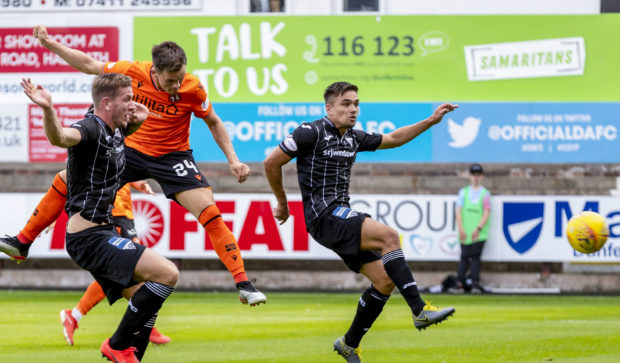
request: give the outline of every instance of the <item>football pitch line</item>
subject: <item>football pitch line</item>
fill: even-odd
[[[390,299],[382,314],[362,341],[362,357],[364,362],[620,362],[620,296],[562,296],[426,295],[437,307],[455,306],[456,314],[443,323],[419,333],[414,327],[409,310],[401,297],[396,295]],[[235,293],[207,293],[175,292],[162,308],[156,325],[161,332],[172,337],[172,342],[164,346],[150,346],[142,362],[345,362],[332,349],[332,342],[346,332],[354,315],[359,294],[345,293],[270,293],[268,304],[252,308],[240,304]],[[74,307],[82,293],[77,291],[22,291],[0,290],[0,305],[3,315],[0,324],[0,362],[104,362],[98,350],[102,341],[113,333],[126,307],[126,302],[120,301],[111,307],[102,302],[83,318],[74,336],[75,346],[66,345],[58,317],[59,310]]]

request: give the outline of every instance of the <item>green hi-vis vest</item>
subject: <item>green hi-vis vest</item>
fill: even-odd
[[[484,211],[484,198],[488,192],[486,188],[480,185],[481,191],[477,203],[472,203],[469,197],[471,186],[467,186],[464,190],[464,199],[461,213],[463,226],[467,236],[466,241],[460,243],[468,245],[479,241],[483,241],[487,240],[489,225],[488,221],[479,233],[478,241],[473,241],[471,237],[473,232],[476,230],[482,218]]]

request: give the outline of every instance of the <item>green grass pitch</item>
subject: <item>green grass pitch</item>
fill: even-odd
[[[455,306],[456,314],[443,323],[419,332],[414,328],[408,307],[399,295],[394,295],[362,343],[362,357],[365,362],[594,362],[620,362],[620,297],[572,296],[425,295],[439,306]],[[150,346],[143,362],[345,362],[332,349],[332,342],[347,331],[355,310],[359,294],[331,293],[270,293],[268,304],[252,308],[240,304],[234,293],[199,293],[177,292],[164,304],[156,326],[174,340],[166,346]],[[102,341],[113,333],[126,307],[126,301],[120,301],[110,307],[103,301],[83,319],[75,335],[75,346],[71,347],[64,341],[58,316],[59,310],[74,307],[82,292],[28,291],[0,291],[0,362],[40,363],[71,362],[105,362],[98,350]]]

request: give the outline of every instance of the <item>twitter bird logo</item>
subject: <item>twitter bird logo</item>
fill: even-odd
[[[448,119],[448,130],[452,140],[448,145],[454,148],[462,148],[467,146],[471,144],[476,138],[478,134],[479,128],[481,123],[481,119],[473,117],[467,117],[464,121],[462,125],[460,125],[452,120],[453,119]]]

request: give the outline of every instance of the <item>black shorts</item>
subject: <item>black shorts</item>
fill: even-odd
[[[119,236],[112,225],[103,225],[84,230],[76,233],[66,233],[66,250],[74,261],[81,267],[89,271],[101,286],[110,304],[122,297],[122,290],[139,283],[133,280],[134,271],[138,261],[144,252],[145,247],[130,240]]]
[[[138,243],[138,237],[134,222],[133,220],[128,218],[124,216],[113,216],[113,222],[114,226],[121,237],[126,238]]]
[[[337,253],[351,271],[358,273],[363,265],[367,263],[379,260],[382,257],[378,251],[370,251],[360,250],[362,224],[365,219],[370,217],[368,214],[355,211],[348,207],[342,206],[335,206],[327,209],[319,217],[313,227],[311,233],[312,237],[323,246]]]
[[[211,187],[206,179],[201,173],[197,166],[193,157],[192,150],[173,152],[157,157],[150,156],[142,153],[130,147],[125,146],[126,165],[123,174],[123,181],[121,185],[129,182],[147,179],[151,178],[158,182],[167,198],[175,200],[174,195],[175,193],[198,188]]]

